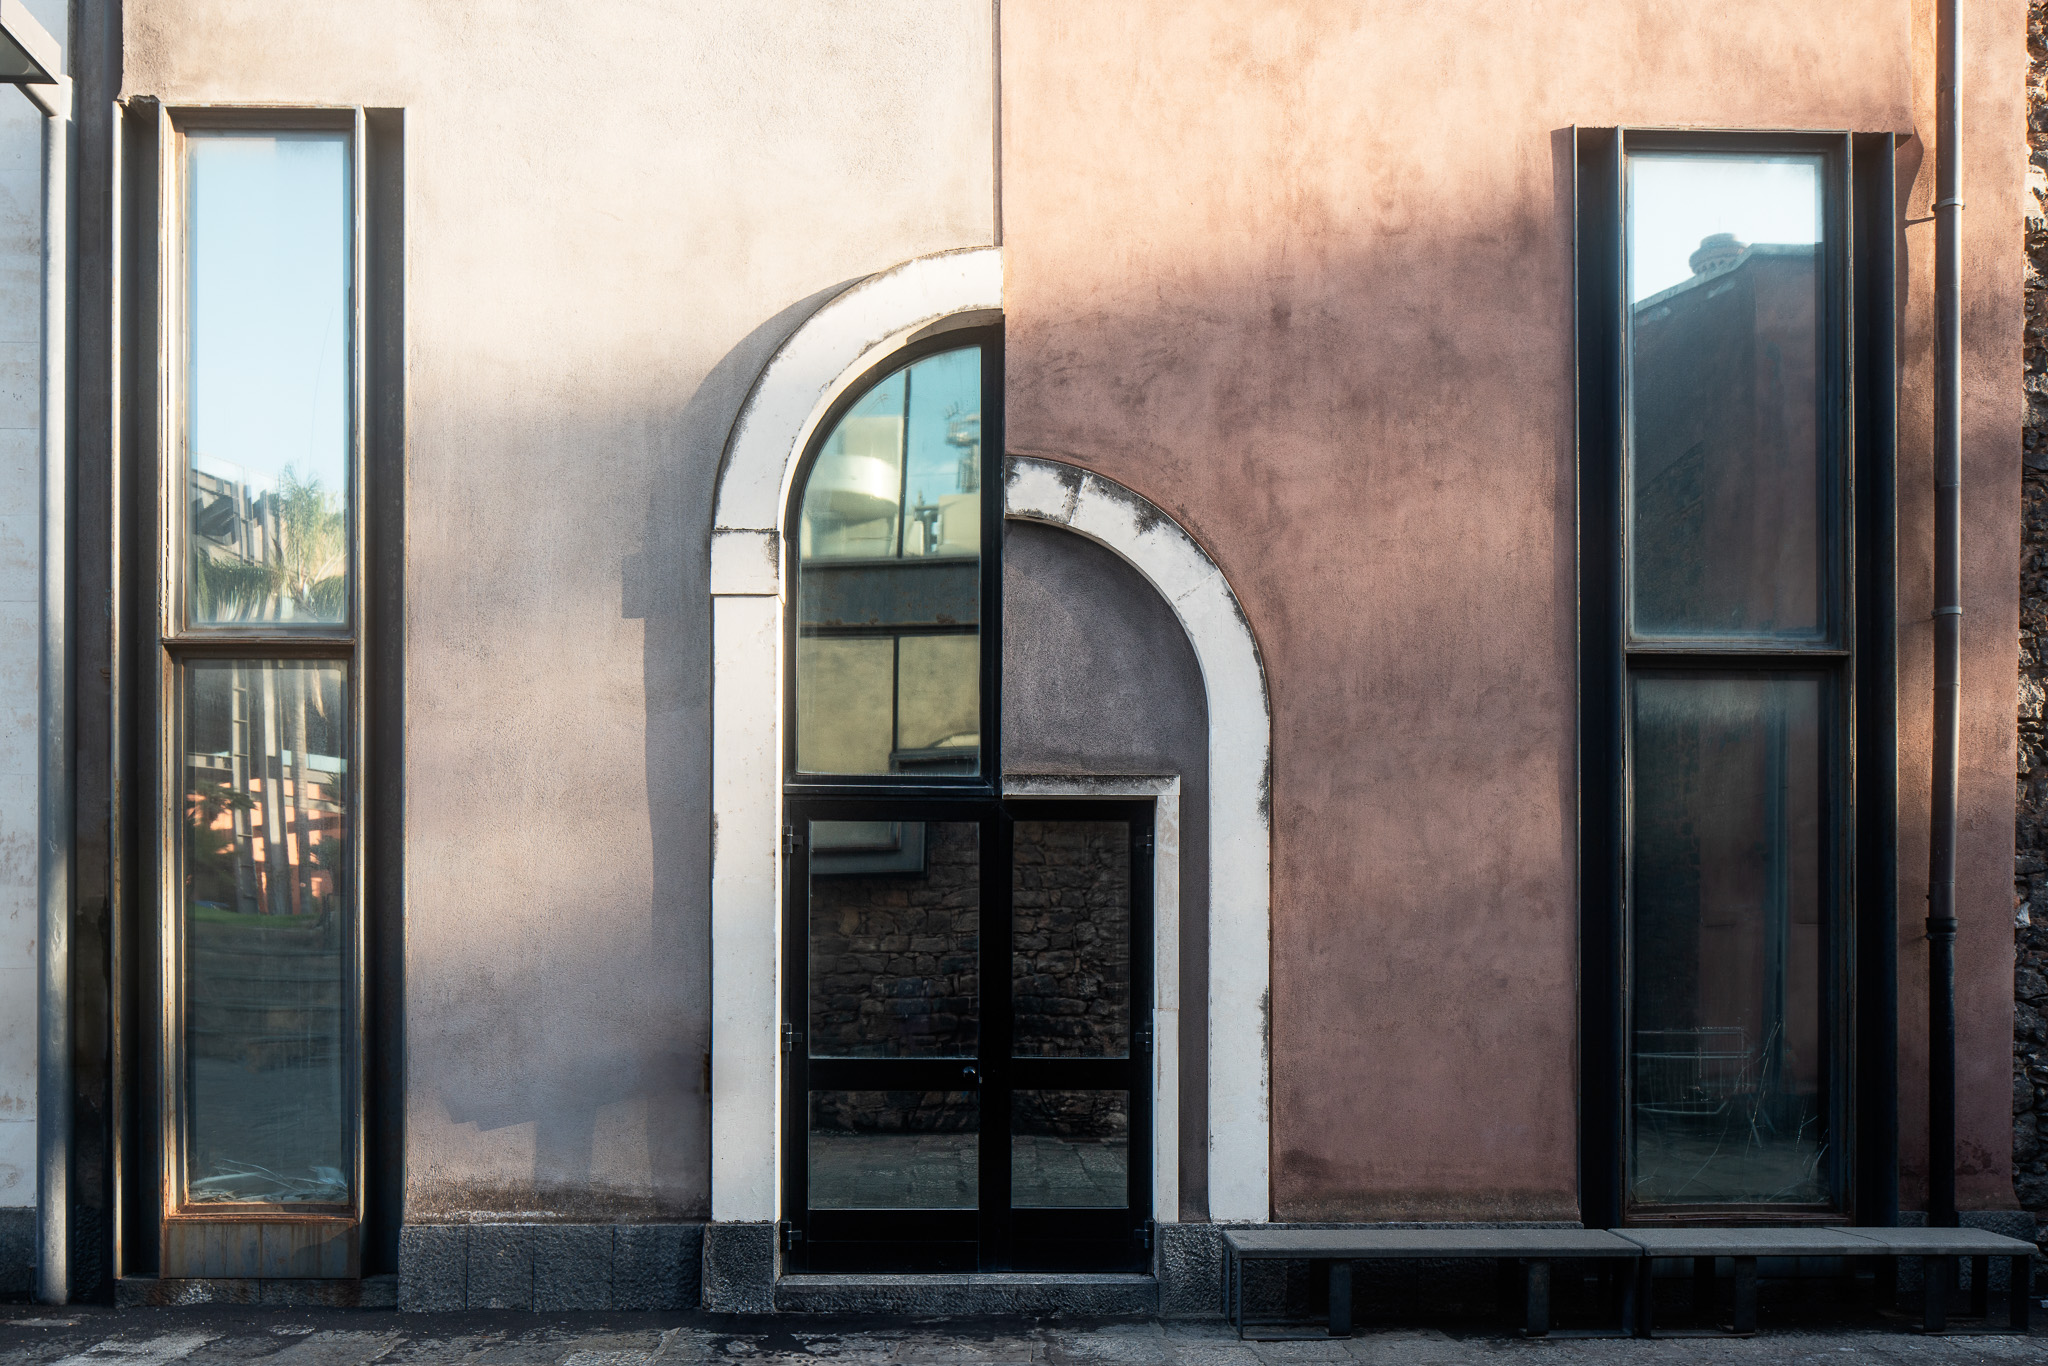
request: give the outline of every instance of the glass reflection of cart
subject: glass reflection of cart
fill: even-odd
[[[1744,1108],[1757,1089],[1757,1056],[1748,1046],[1745,1029],[1731,1026],[1637,1031],[1633,1105],[1638,1116],[1658,1125],[1718,1127],[1740,1106]]]

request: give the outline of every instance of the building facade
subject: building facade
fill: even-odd
[[[1237,1223],[1910,1222],[1929,1207],[1927,957],[1934,369],[1932,3],[1752,5],[1697,15],[1624,6],[1073,5],[1044,0],[537,7],[79,0],[66,20],[77,92],[71,1034],[66,1267],[73,1297],[322,1296],[429,1307],[1028,1308],[1214,1313],[1218,1229]],[[1955,1197],[1965,1219],[2031,1233],[2040,1187],[2037,851],[2032,271],[2042,212],[2029,159],[2029,10],[1972,4],[1964,30],[1964,532]],[[4,992],[0,1201],[33,1201],[33,993]],[[33,888],[17,890],[3,981],[33,982]]]

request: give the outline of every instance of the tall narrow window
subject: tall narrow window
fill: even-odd
[[[1839,392],[1822,156],[1644,152],[1626,158],[1629,873],[1631,1201],[1641,1205],[1748,1203],[1826,1204],[1831,1196],[1827,999],[1832,896],[1828,768],[1844,726],[1835,681],[1842,662],[1833,517],[1843,491],[1830,403]]]
[[[1844,137],[1621,132],[1581,145],[1582,392],[1586,729],[1588,1152],[1613,1171],[1587,1170],[1589,1215],[1622,1217],[1657,1218],[1710,1209],[1839,1212],[1849,1205],[1857,922],[1857,746],[1882,762],[1884,737],[1859,725],[1859,629],[1869,565],[1857,563],[1859,466],[1881,485],[1880,421],[1858,433],[1856,388],[1872,345],[1858,342],[1855,304],[1872,299],[1868,328],[1883,328],[1882,295],[1857,293],[1851,224],[1890,207],[1855,187],[1856,145],[1866,149],[1865,179],[1884,148]],[[1612,1131],[1600,1114],[1600,1095],[1614,1096]]]
[[[170,339],[176,374],[165,532],[173,549],[163,625],[166,987],[164,1275],[354,1275],[360,1210],[361,1122],[360,625],[360,123],[344,113],[286,129],[180,124],[174,144],[178,236]]]

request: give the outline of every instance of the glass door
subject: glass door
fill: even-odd
[[[793,1269],[926,1271],[1122,1269],[1141,1265],[1149,1199],[1150,806],[1142,803],[952,802],[794,802],[791,822],[785,1255]]]

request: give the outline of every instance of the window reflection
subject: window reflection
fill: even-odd
[[[350,157],[346,133],[194,132],[186,137],[186,303],[187,612],[192,623],[343,623],[347,618],[351,339]]]
[[[1645,1203],[1823,1202],[1826,1198],[1824,935],[1821,682],[1813,677],[1745,678],[1643,676],[1632,682],[1632,794],[1631,907],[1633,1198]]]
[[[1122,821],[1017,820],[1012,830],[1012,1042],[1015,1057],[1126,1057],[1130,1047],[1132,909],[1129,823]]]
[[[179,799],[183,834],[179,873],[184,933],[187,1200],[196,1204],[239,1202],[345,1203],[350,1199],[353,1119],[348,1098],[351,932],[345,665],[329,661],[198,661],[185,666]]]
[[[1129,1205],[1129,1100],[1124,1091],[1051,1090],[1023,1089],[1012,1092],[1012,1207],[1017,1208],[1123,1208]]]
[[[1635,155],[1628,167],[1631,620],[1637,635],[1815,637],[1824,630],[1823,431],[1820,158]]]
[[[974,1091],[820,1091],[810,1092],[807,1152],[810,1209],[973,1209],[977,1206],[981,1097]]]
[[[979,1048],[980,828],[972,821],[811,821],[809,870],[809,1056],[841,1058],[975,1057]]]
[[[808,476],[798,526],[797,750],[802,772],[855,774],[971,774],[979,771],[980,715],[979,625],[982,482],[980,435],[980,349],[973,346],[931,356],[889,376],[863,395],[828,435]]]

